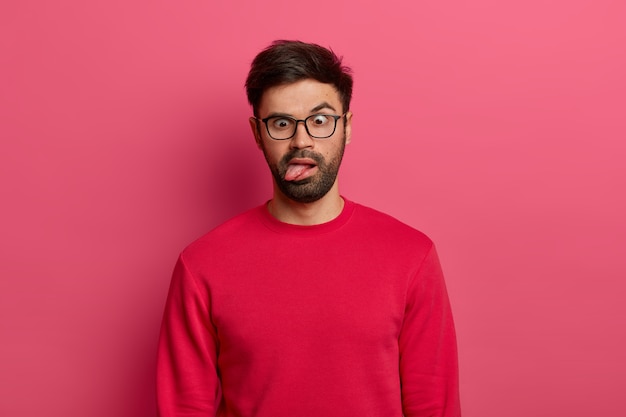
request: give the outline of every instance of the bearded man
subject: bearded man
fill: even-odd
[[[458,368],[454,326],[442,272],[432,240],[420,232],[382,213],[351,201],[340,194],[337,176],[346,144],[350,143],[352,118],[350,107],[353,82],[350,71],[330,49],[297,41],[277,41],[255,56],[245,86],[254,115],[248,120],[257,145],[263,153],[272,175],[273,195],[269,201],[222,224],[187,247],[179,257],[173,276],[162,325],[157,368],[158,407],[160,416],[281,417],[459,417]]]

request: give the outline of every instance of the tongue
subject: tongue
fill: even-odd
[[[290,164],[287,169],[284,179],[287,181],[293,181],[298,179],[305,171],[311,167],[310,165],[302,164]]]

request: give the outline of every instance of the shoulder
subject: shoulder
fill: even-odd
[[[432,240],[425,234],[419,230],[401,221],[390,215],[377,210],[354,202],[354,212],[351,221],[351,232],[358,239],[362,239],[370,243],[374,241],[384,245],[400,249],[411,251],[428,252],[433,246]]]
[[[240,245],[242,241],[249,241],[264,230],[263,225],[261,221],[263,206],[258,206],[242,213],[224,222],[189,244],[182,252],[185,257],[190,258],[199,255],[204,255],[207,251],[216,252]]]
[[[428,247],[433,245],[432,240],[425,234],[419,230],[401,221],[390,215],[369,207],[355,203],[354,218],[355,224],[360,227],[365,228],[368,234],[382,235],[391,238],[405,242],[410,241],[416,244]]]
[[[437,257],[434,243],[426,234],[386,213],[359,204],[355,204],[350,233],[350,245],[352,250],[358,254],[364,263],[384,266],[385,276],[410,277],[424,265],[436,265],[435,261]],[[390,271],[395,271],[396,273],[386,274]]]

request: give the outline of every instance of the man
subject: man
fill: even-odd
[[[455,334],[444,282],[434,246],[426,236],[386,215],[352,202],[339,194],[337,175],[346,144],[351,140],[352,114],[349,109],[352,87],[350,71],[333,52],[317,45],[279,40],[255,57],[245,85],[254,114],[249,123],[258,147],[262,150],[273,177],[273,197],[269,202],[229,220],[184,249],[174,271],[163,322],[158,361],[158,404],[161,417],[184,416],[263,417],[403,416],[456,417],[460,415]]]

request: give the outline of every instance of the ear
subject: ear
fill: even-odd
[[[249,119],[249,123],[258,148],[262,149],[260,133],[259,128],[259,121],[254,117],[250,117]]]
[[[345,144],[349,144],[351,140],[351,123],[352,117],[353,115],[351,111],[348,111],[345,116],[344,124],[345,128]]]

